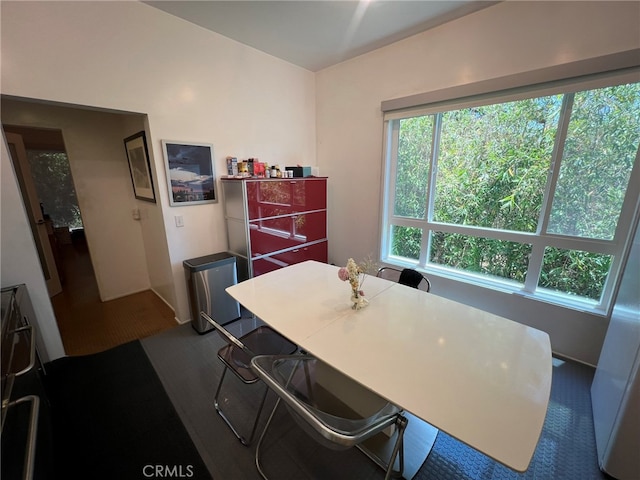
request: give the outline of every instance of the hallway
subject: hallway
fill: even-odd
[[[173,311],[153,292],[149,290],[106,302],[101,302],[85,238],[82,231],[77,231],[72,234],[71,244],[61,244],[63,292],[51,298],[51,300],[64,346],[66,355],[82,355],[100,352],[133,340],[143,338],[177,326]]]

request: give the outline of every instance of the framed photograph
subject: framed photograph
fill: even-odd
[[[127,153],[128,161],[134,192],[135,198],[155,203],[156,201],[146,140],[145,132],[141,131],[129,137],[124,140],[125,148]]]
[[[197,204],[214,203],[218,201],[216,189],[215,172],[213,161],[213,146],[209,144],[166,141],[162,141],[164,153],[170,201],[172,206],[192,205]]]

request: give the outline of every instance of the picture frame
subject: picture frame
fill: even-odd
[[[165,161],[167,182],[170,202],[171,206],[180,206],[213,203],[217,203],[218,199],[216,187],[215,168],[213,162],[213,145],[206,143],[180,142],[162,140]]]
[[[146,139],[146,135],[143,130],[133,135],[124,139],[125,150],[127,154],[129,169],[133,187],[135,198],[141,200],[156,203],[154,185]]]

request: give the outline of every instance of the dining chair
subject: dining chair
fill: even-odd
[[[378,277],[388,279],[404,285],[422,290],[426,292],[430,292],[431,284],[428,278],[421,273],[414,269],[407,268],[399,269],[392,267],[380,267],[376,275]]]
[[[257,443],[255,457],[256,466],[263,479],[268,480],[261,462],[261,447],[278,408],[282,400],[297,424],[320,444],[334,450],[343,450],[356,446],[386,471],[385,480],[393,474],[401,476],[404,468],[403,436],[408,422],[401,409],[318,359],[310,355],[267,355],[254,357],[251,362],[254,372],[278,397],[273,410]],[[369,450],[363,443],[377,435],[386,435],[393,447],[386,460]],[[398,457],[399,470],[393,470]]]
[[[261,413],[264,405],[269,388],[266,387],[256,414],[251,432],[248,438],[241,434],[222,409],[219,399],[220,394],[227,370],[231,370],[244,385],[254,384],[260,379],[251,369],[251,359],[257,355],[292,354],[297,350],[297,346],[268,326],[261,326],[238,338],[220,325],[210,316],[204,312],[200,312],[201,318],[213,326],[220,336],[228,343],[218,351],[217,355],[223,364],[224,368],[214,396],[214,405],[217,412],[223,420],[243,445],[249,446],[253,440]]]

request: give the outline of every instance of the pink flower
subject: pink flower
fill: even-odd
[[[346,281],[349,280],[349,273],[347,269],[343,267],[341,268],[340,268],[338,272],[338,276],[342,281]]]

